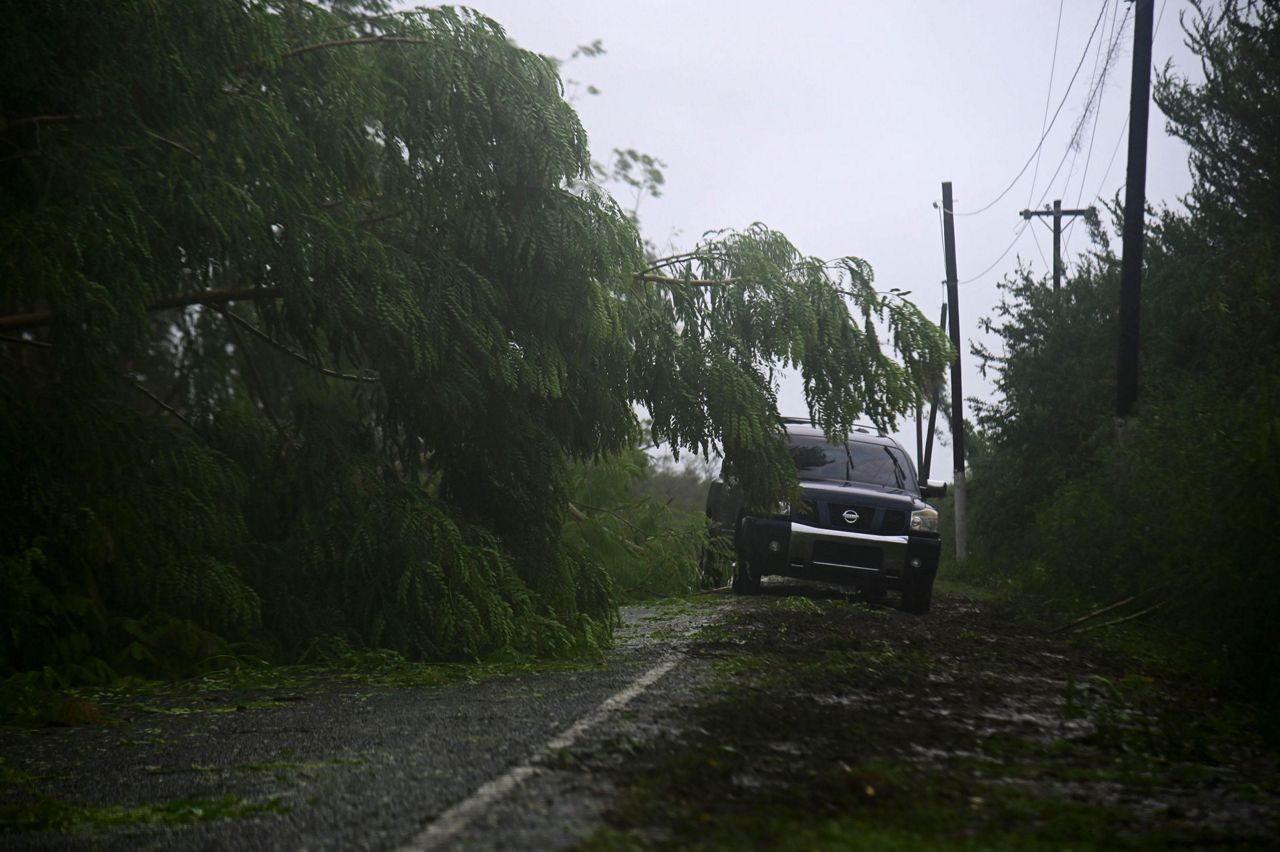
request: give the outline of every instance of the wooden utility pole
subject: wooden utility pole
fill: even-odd
[[[959,309],[958,304],[958,279],[955,246],[952,188],[951,182],[942,182],[945,266],[950,324],[950,338],[955,350],[955,357],[951,367],[952,426],[953,454],[955,529],[955,550],[957,561],[964,561],[967,557],[967,543],[965,513],[965,452]]]
[[[1061,256],[1061,247],[1062,221],[1063,217],[1085,216],[1094,212],[1095,208],[1091,207],[1082,209],[1062,209],[1060,199],[1055,199],[1052,207],[1041,211],[1023,210],[1020,214],[1024,219],[1028,220],[1035,216],[1052,216],[1053,222],[1053,284],[1055,292],[1060,288],[1062,273],[1064,269]]]
[[[1117,375],[1117,417],[1126,418],[1133,414],[1138,394],[1139,329],[1141,282],[1144,246],[1145,188],[1154,0],[1135,0],[1135,16],[1126,193],[1125,200],[1119,312],[1119,341]]]

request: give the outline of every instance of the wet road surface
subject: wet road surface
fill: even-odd
[[[1049,636],[962,595],[941,595],[929,617],[868,606],[835,590],[772,583],[758,599],[711,593],[686,602],[624,610],[626,624],[602,664],[588,669],[532,672],[437,686],[370,686],[334,680],[119,704],[112,724],[0,733],[4,773],[0,804],[10,816],[66,807],[97,809],[98,822],[64,831],[20,831],[12,818],[0,840],[12,849],[546,849],[622,845],[786,846],[787,814],[854,814],[875,777],[883,802],[893,779],[862,767],[894,765],[919,778],[945,778],[958,804],[940,830],[958,841],[979,837],[993,819],[1011,820],[988,800],[1016,790],[1019,802],[1064,800],[1127,808],[1130,835],[1263,846],[1276,832],[1280,790],[1266,782],[1274,761],[1252,741],[1195,762],[1215,770],[1137,784],[1131,774],[1091,771],[1134,752],[1124,738],[1150,736],[1159,707],[1119,695],[1113,685],[1133,673],[1105,651]],[[159,804],[148,818],[123,816],[115,827],[103,815]],[[866,818],[898,819],[879,804]],[[1044,818],[1033,815],[1024,831],[1039,831]],[[204,808],[202,822],[183,809]],[[1168,766],[1189,761],[1162,756]]]

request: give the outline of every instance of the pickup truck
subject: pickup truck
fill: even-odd
[[[868,600],[879,602],[888,590],[900,593],[903,610],[922,614],[929,610],[940,551],[938,513],[923,498],[945,495],[945,482],[919,483],[911,459],[896,440],[874,427],[856,427],[844,442],[831,443],[821,431],[804,421],[789,419],[784,421],[799,481],[800,502],[772,507],[772,512],[749,512],[733,488],[717,480],[710,488],[706,511],[714,526],[731,546],[734,557],[732,588],[738,594],[758,594],[763,576],[777,575],[860,587]],[[704,570],[716,560],[714,547],[704,554]]]

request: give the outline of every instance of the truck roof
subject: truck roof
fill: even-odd
[[[899,442],[873,425],[855,424],[853,431],[849,434],[848,439],[861,442],[893,447],[901,449]],[[822,438],[825,439],[825,434],[822,429],[816,427],[806,418],[782,418],[788,435]]]

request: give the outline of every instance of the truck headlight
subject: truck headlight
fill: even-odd
[[[938,533],[938,514],[936,510],[930,507],[911,512],[910,527],[913,532],[921,532]]]

